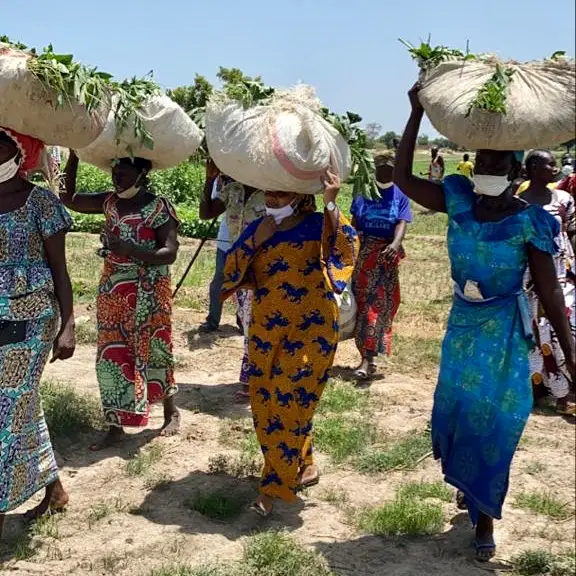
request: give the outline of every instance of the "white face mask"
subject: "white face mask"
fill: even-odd
[[[121,199],[131,199],[135,197],[139,193],[141,186],[139,183],[141,179],[141,176],[139,176],[136,181],[134,185],[129,188],[119,192],[117,190],[116,195]]]
[[[475,175],[474,179],[475,187],[475,192],[480,195],[495,197],[499,196],[509,187],[510,183],[507,176],[481,175]]]
[[[393,186],[393,182],[386,183],[382,183],[378,181],[376,181],[376,184],[379,189],[384,190],[391,188]]]
[[[0,183],[4,183],[12,179],[17,174],[20,167],[20,163],[16,161],[16,156],[0,165]]]
[[[291,203],[281,208],[273,208],[266,206],[266,214],[273,217],[277,225],[278,225],[284,220],[294,214],[294,207]]]

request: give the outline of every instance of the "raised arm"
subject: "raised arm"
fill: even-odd
[[[436,212],[447,212],[443,189],[441,185],[418,177],[413,174],[414,151],[416,146],[418,134],[424,111],[418,97],[419,86],[417,83],[409,92],[410,99],[412,106],[412,111],[401,140],[396,157],[394,176],[394,181],[407,196],[422,206]]]
[[[218,217],[225,212],[226,208],[225,203],[219,198],[213,198],[212,192],[214,184],[219,175],[218,169],[212,160],[208,159],[206,166],[206,175],[203,194],[199,209],[199,215],[202,220],[211,220]]]
[[[559,343],[566,358],[571,377],[574,379],[575,346],[568,320],[565,312],[566,306],[562,289],[558,281],[553,259],[551,255],[530,245],[528,250],[530,273],[534,284],[534,288],[546,315],[557,335]]]
[[[91,214],[96,214],[103,213],[103,208],[104,202],[108,196],[108,193],[87,194],[76,194],[76,183],[79,160],[74,151],[70,149],[67,163],[65,169],[65,189],[60,192],[60,198],[66,207],[77,212]]]

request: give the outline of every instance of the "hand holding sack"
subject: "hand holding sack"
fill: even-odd
[[[206,140],[210,156],[222,172],[240,183],[262,190],[292,192],[304,194],[319,194],[323,192],[322,179],[329,168],[343,180],[349,176],[351,167],[350,147],[337,130],[321,116],[321,105],[311,87],[300,85],[290,90],[275,92],[269,103],[248,108],[220,93],[212,97],[206,109]]]
[[[25,135],[33,137],[47,144],[75,148],[85,147],[96,139],[102,130],[110,107],[104,102],[91,113],[78,101],[72,98],[58,105],[58,95],[46,89],[28,68],[29,61],[35,57],[31,52],[19,50],[8,44],[0,43],[0,125]]]
[[[492,56],[467,61],[455,59],[442,62],[423,71],[420,78],[422,85],[419,95],[420,101],[433,126],[447,138],[468,149],[523,150],[539,147],[552,147],[572,139],[576,130],[575,82],[576,74],[575,61],[563,58],[524,63],[505,63]],[[505,74],[505,113],[478,108],[477,103],[483,99],[485,106],[490,96],[483,97],[481,90],[496,75]]]
[[[140,112],[144,125],[152,139],[151,148],[144,143],[140,136],[135,135],[133,119],[129,120],[129,126],[122,131],[119,140],[116,131],[116,125],[113,106],[103,131],[99,137],[87,147],[77,150],[77,155],[81,160],[107,171],[111,169],[113,159],[132,156],[150,160],[154,169],[161,169],[173,167],[186,160],[196,152],[203,140],[203,133],[178,104],[177,104],[166,95],[149,97]]]

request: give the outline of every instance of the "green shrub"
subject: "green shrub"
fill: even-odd
[[[165,196],[176,204],[182,204],[199,205],[204,185],[205,171],[203,165],[184,162],[182,164],[170,169],[158,171],[152,171],[150,175],[151,187],[156,194]],[[104,192],[112,190],[112,181],[109,174],[89,164],[80,163],[77,179],[77,192],[82,193],[93,193]]]

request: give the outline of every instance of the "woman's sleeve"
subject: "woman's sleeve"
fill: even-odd
[[[41,189],[35,198],[34,204],[39,228],[44,241],[49,238],[60,232],[68,232],[72,227],[73,222],[71,217],[61,201],[49,190]]]
[[[255,233],[262,219],[258,219],[249,225],[227,253],[223,274],[224,276],[220,300],[224,301],[234,294],[239,288],[248,289],[256,289],[256,283],[253,272],[251,269],[251,264],[258,250],[255,243]]]
[[[449,218],[452,218],[458,214],[464,212],[468,212],[472,207],[476,197],[474,191],[472,182],[466,176],[460,175],[450,175],[444,179],[442,185],[444,193],[447,212]]]
[[[353,273],[358,253],[359,243],[357,232],[351,225],[347,218],[339,211],[337,217],[337,222],[336,229],[333,230],[332,223],[327,213],[324,214],[322,237],[322,260],[326,269],[335,293],[341,294],[344,290]]]
[[[171,202],[166,197],[158,197],[152,214],[148,219],[149,224],[151,228],[156,229],[164,225],[171,220],[174,220],[178,228],[181,225],[175,209]]]
[[[539,250],[553,255],[557,253],[559,248],[555,240],[560,233],[560,225],[557,219],[540,206],[532,205],[526,209],[529,216],[527,220],[525,232],[525,241],[535,247]]]

